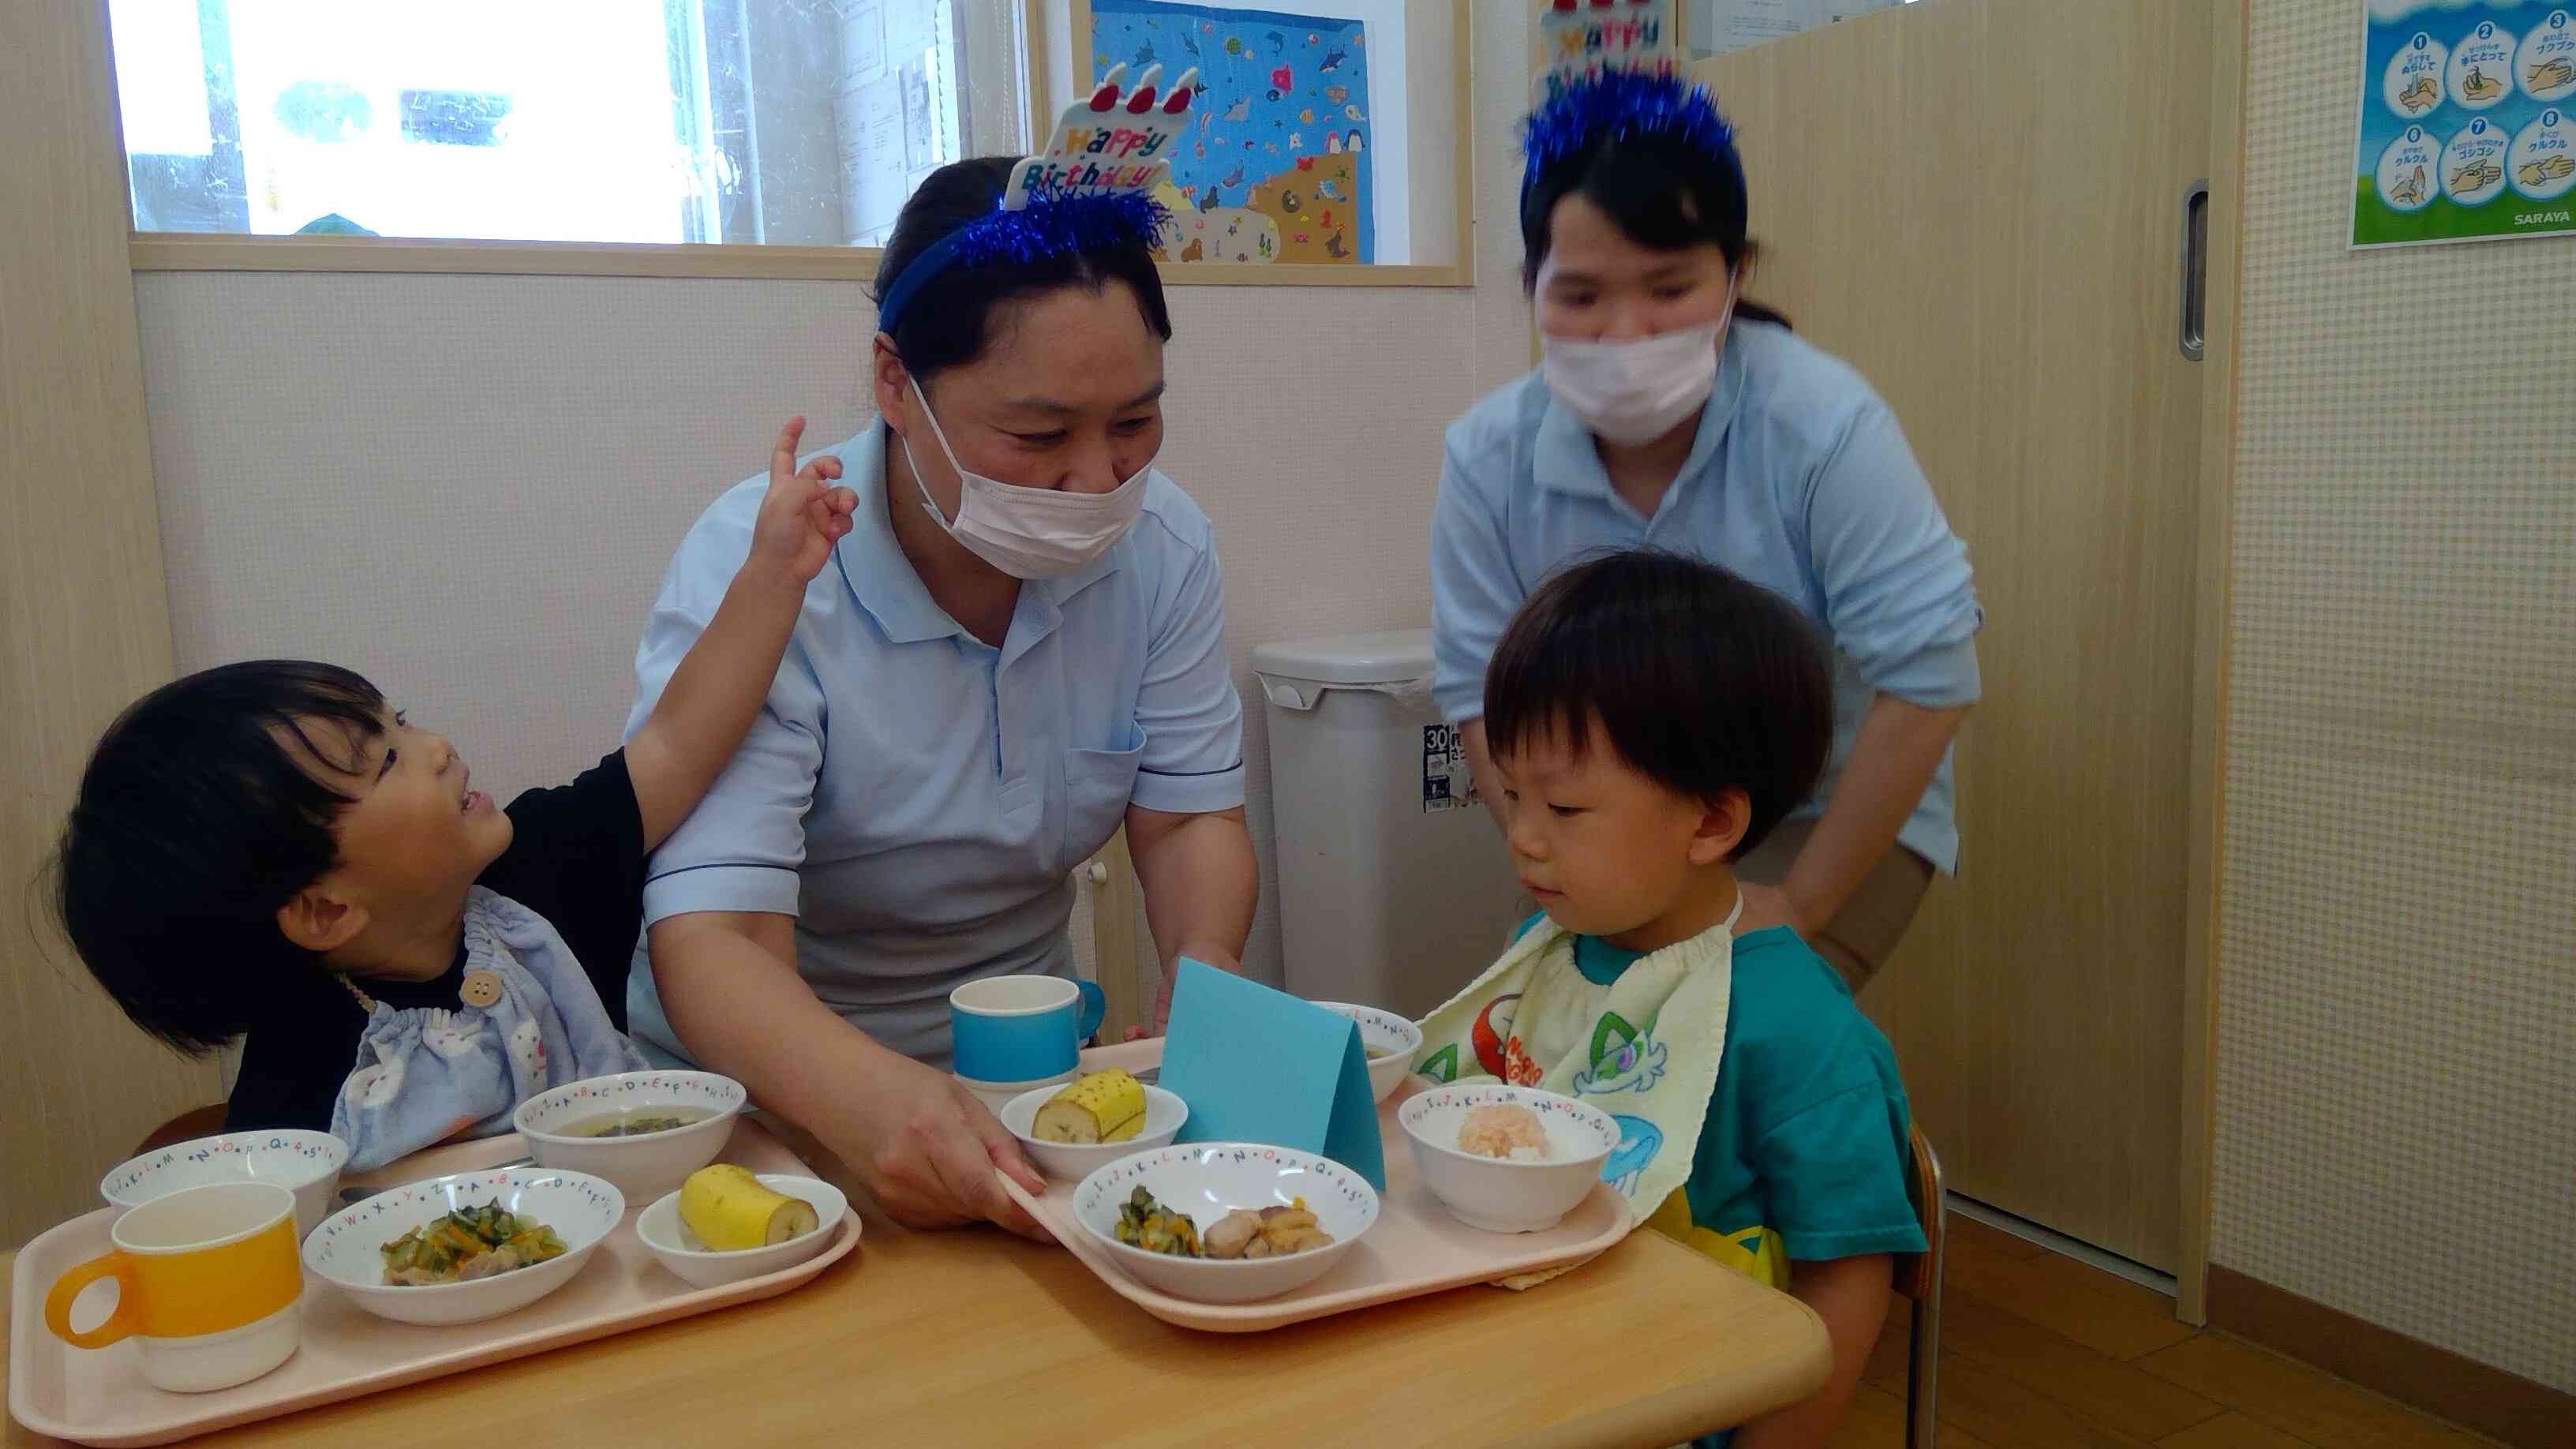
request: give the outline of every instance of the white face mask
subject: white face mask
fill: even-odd
[[[1132,527],[1140,512],[1149,460],[1112,491],[1095,494],[1014,485],[963,470],[915,380],[911,386],[940,448],[961,480],[957,517],[948,519],[931,497],[906,439],[900,439],[926,509],[956,541],[1004,573],[1025,580],[1073,575],[1101,557]]]
[[[1591,431],[1614,444],[1635,446],[1660,438],[1703,409],[1714,388],[1719,363],[1718,344],[1734,309],[1731,296],[1726,313],[1716,322],[1631,340],[1594,342],[1542,335],[1542,376],[1561,406]]]

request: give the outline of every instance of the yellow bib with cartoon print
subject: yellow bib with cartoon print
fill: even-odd
[[[1424,1044],[1414,1071],[1443,1083],[1489,1077],[1580,1099],[1611,1115],[1621,1140],[1602,1168],[1602,1178],[1626,1199],[1633,1215],[1693,1246],[1684,1189],[1722,1059],[1731,988],[1732,914],[1724,924],[1640,958],[1608,986],[1583,976],[1574,959],[1575,936],[1543,918],[1470,986],[1423,1021]],[[1505,1287],[1525,1287],[1554,1274],[1538,1274],[1505,1281]],[[1730,1264],[1767,1280],[1768,1274],[1744,1264]]]

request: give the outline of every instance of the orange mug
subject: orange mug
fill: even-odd
[[[113,1250],[68,1270],[55,1281],[44,1304],[47,1329],[77,1348],[100,1349],[132,1336],[139,1341],[144,1378],[155,1387],[177,1392],[206,1392],[249,1382],[281,1365],[299,1346],[303,1276],[297,1249],[294,1192],[274,1183],[246,1181],[205,1185],[169,1194],[130,1210],[110,1229]],[[119,1286],[113,1311],[93,1329],[75,1332],[70,1321],[74,1301],[88,1285],[109,1277]]]

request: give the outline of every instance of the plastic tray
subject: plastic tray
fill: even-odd
[[[144,1382],[132,1341],[93,1351],[76,1350],[50,1334],[41,1317],[45,1295],[61,1272],[108,1249],[112,1211],[103,1209],[47,1231],[18,1254],[13,1270],[8,1403],[17,1422],[37,1433],[99,1447],[157,1445],[788,1292],[812,1279],[853,1250],[862,1231],[856,1213],[847,1213],[824,1252],[789,1269],[713,1289],[695,1290],[665,1269],[636,1235],[632,1210],[572,1280],[526,1309],[482,1323],[449,1327],[401,1325],[363,1312],[327,1281],[307,1272],[301,1345],[296,1355],[270,1374],[231,1389],[199,1395],[164,1392]],[[346,1182],[388,1186],[509,1161],[527,1154],[516,1134],[432,1150]],[[760,1171],[811,1175],[811,1169],[755,1122],[741,1121],[719,1158]]]
[[[1411,1078],[1379,1107],[1386,1177],[1378,1222],[1325,1277],[1278,1298],[1238,1306],[1202,1304],[1164,1294],[1126,1276],[1073,1217],[1070,1208],[1075,1183],[1050,1181],[1047,1194],[1034,1198],[1005,1176],[1004,1186],[1109,1288],[1159,1319],[1190,1329],[1228,1333],[1259,1332],[1425,1294],[1584,1263],[1623,1240],[1635,1225],[1626,1201],[1601,1183],[1564,1219],[1543,1232],[1509,1235],[1475,1230],[1451,1217],[1416,1175],[1410,1147],[1395,1119],[1396,1107],[1428,1084]],[[1159,1064],[1162,1042],[1156,1040],[1092,1050],[1084,1055],[1084,1069],[1118,1067],[1137,1073]]]

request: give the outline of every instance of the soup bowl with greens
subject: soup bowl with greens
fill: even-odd
[[[653,1070],[580,1080],[532,1097],[515,1111],[513,1122],[537,1162],[545,1167],[594,1175],[613,1183],[629,1203],[642,1205],[676,1189],[690,1173],[714,1160],[729,1139],[735,1119],[747,1104],[747,1093],[737,1081],[712,1073],[684,1070]]]
[[[1368,1060],[1368,1071],[1374,1100],[1383,1103],[1404,1079],[1423,1044],[1422,1032],[1414,1023],[1398,1015],[1372,1007],[1320,1000],[1312,1003],[1356,1022]]]

